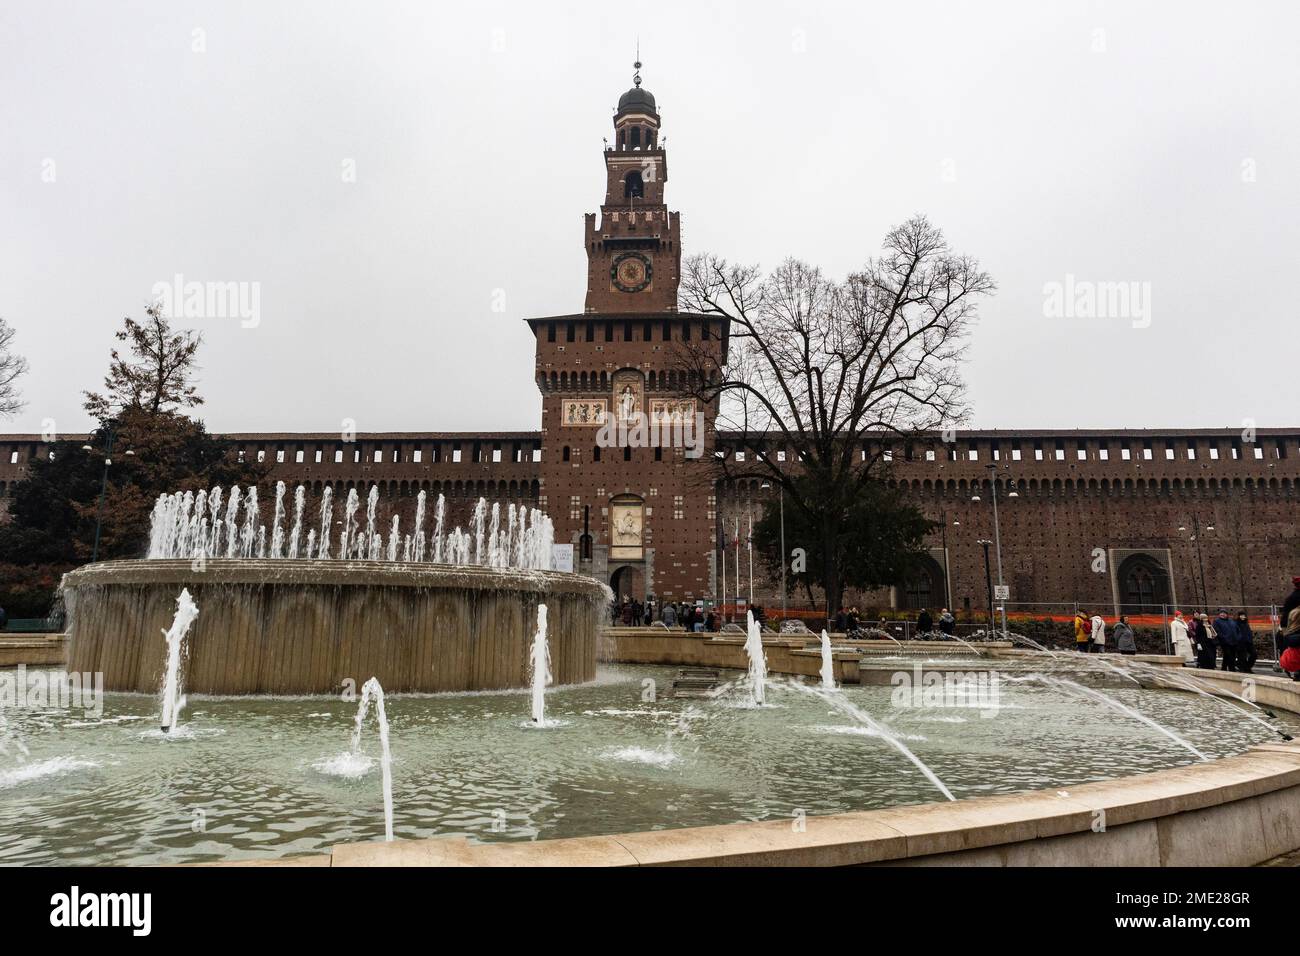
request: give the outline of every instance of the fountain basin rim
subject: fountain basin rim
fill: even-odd
[[[426,589],[466,589],[509,591],[543,594],[576,594],[600,601],[611,599],[609,589],[599,581],[580,574],[545,570],[503,569],[475,566],[359,560],[218,558],[206,560],[201,571],[188,559],[125,559],[89,564],[63,575],[63,588],[102,585],[148,585],[171,584],[350,586],[355,587],[404,587]]]

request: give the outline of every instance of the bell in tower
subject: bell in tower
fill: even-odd
[[[676,310],[680,261],[679,214],[668,211],[663,198],[667,172],[666,153],[660,142],[660,117],[654,95],[642,87],[641,62],[637,57],[632,87],[620,97],[613,118],[615,133],[614,145],[605,147],[606,195],[599,213],[586,216],[586,241],[589,269],[585,311],[589,313],[662,313]]]

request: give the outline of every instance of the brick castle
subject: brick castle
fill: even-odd
[[[459,521],[476,498],[534,504],[551,514],[558,542],[572,547],[573,569],[606,581],[620,597],[719,601],[722,582],[720,541],[727,540],[727,603],[749,594],[745,530],[775,499],[757,482],[726,484],[712,480],[711,455],[754,454],[733,435],[713,431],[713,408],[696,408],[672,360],[673,342],[707,343],[725,355],[729,330],[716,318],[679,312],[680,218],[664,204],[668,170],[656,102],[637,76],[613,115],[614,141],[604,150],[605,196],[598,213],[585,216],[587,287],[583,312],[527,320],[536,343],[535,378],[543,399],[541,429],[535,432],[299,433],[230,435],[241,455],[272,464],[271,479],[306,484],[314,497],[331,484],[337,501],[351,488],[378,487],[385,513],[401,512],[408,528],[418,491],[447,495],[449,513]],[[986,608],[989,580],[982,541],[994,538],[989,474],[997,475],[1003,570],[1013,607],[1026,603],[1078,601],[1095,609],[1267,605],[1281,598],[1300,569],[1300,536],[1297,532],[1300,429],[961,431],[952,441],[924,440],[891,448],[891,478],[938,526],[919,572],[888,593],[855,596],[864,606]],[[664,425],[703,421],[694,446],[601,447],[601,427],[637,414]],[[7,496],[31,458],[49,454],[39,435],[0,435],[0,496]],[[781,603],[761,561],[755,559],[754,600],[771,608]],[[769,442],[765,452],[794,454]]]

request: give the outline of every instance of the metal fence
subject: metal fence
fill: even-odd
[[[1005,609],[1008,631],[1018,622],[1050,620],[1059,623],[1068,623],[1080,609],[1101,616],[1109,628],[1119,619],[1111,602],[1009,602],[995,602],[993,630],[1001,631],[1001,615]],[[1244,610],[1257,640],[1266,634],[1273,649],[1273,660],[1278,659],[1279,605],[1242,605],[1226,602],[1212,602],[1203,610],[1213,618],[1221,606],[1234,616]],[[1200,612],[1187,605],[1152,604],[1136,606],[1136,611],[1123,611],[1131,626],[1161,630],[1167,654],[1173,652],[1170,624],[1176,612],[1182,610],[1187,614]],[[881,629],[902,641],[917,638],[916,612],[873,610],[860,614],[859,627]],[[962,614],[969,619],[956,625],[956,633],[959,637],[989,631],[988,609],[981,609]],[[824,610],[791,607],[783,616],[811,621],[824,620]],[[718,608],[732,620],[743,619],[746,609],[743,603]],[[779,627],[782,616],[779,608],[763,607],[762,611],[769,624]],[[932,611],[936,626],[938,616]]]
[[[1229,602],[1210,602],[1206,608],[1194,609],[1185,605],[1142,605],[1132,612],[1123,612],[1131,626],[1139,627],[1160,628],[1163,632],[1167,654],[1172,652],[1172,636],[1169,625],[1177,611],[1183,610],[1185,614],[1198,613],[1202,610],[1213,618],[1220,607],[1227,609],[1232,616],[1244,610],[1257,639],[1262,632],[1267,633],[1272,644],[1275,661],[1278,655],[1279,606],[1275,604],[1263,605],[1242,605]],[[1070,621],[1079,609],[1099,616],[1111,627],[1118,619],[1118,615],[1102,609],[1099,605],[1076,602],[1005,602],[1008,626],[1015,620],[1037,620]],[[1004,605],[998,604],[999,613]]]

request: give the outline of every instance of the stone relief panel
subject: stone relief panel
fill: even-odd
[[[608,407],[607,400],[603,399],[581,399],[563,401],[562,422],[565,427],[581,427],[586,426],[597,427],[604,424]]]
[[[610,500],[611,537],[610,558],[622,560],[643,558],[643,527],[644,501],[634,496],[623,496]]]
[[[652,423],[660,425],[672,425],[693,422],[696,410],[696,403],[694,399],[652,399],[650,403],[650,419]]]

